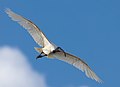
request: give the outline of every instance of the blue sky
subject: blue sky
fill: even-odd
[[[84,86],[89,87],[109,87],[120,86],[119,82],[119,78],[120,68],[119,70],[120,62],[119,64],[120,58],[120,39],[119,41],[120,35],[120,9],[119,0],[43,0],[34,1],[32,0],[0,0],[0,28],[1,26],[0,33],[0,47],[6,46],[15,47],[22,51],[27,58],[32,68],[38,72],[44,74],[46,79],[46,83],[51,87],[80,87]],[[4,9],[9,8],[15,12],[34,22],[45,34],[52,42],[61,47],[65,50],[81,58],[87,62],[96,73],[104,82],[102,85],[92,80],[87,78],[84,73],[83,73],[70,65],[58,60],[52,60],[45,58],[36,61],[35,57],[39,54],[32,47],[39,47],[33,40],[29,34],[19,25],[15,22],[14,22],[5,14]]]

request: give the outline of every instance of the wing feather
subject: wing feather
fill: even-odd
[[[58,59],[73,65],[73,66],[77,68],[83,72],[85,72],[86,76],[92,79],[96,80],[96,81],[101,83],[102,81],[91,69],[84,61],[77,57],[68,53],[66,53],[66,57],[65,57],[63,52],[58,52],[52,55],[54,56],[54,57]]]
[[[9,18],[10,16],[12,20],[17,22],[26,29],[33,38],[37,44],[43,47],[49,44],[50,44],[50,43],[42,31],[33,23],[29,20],[28,20],[21,16],[15,13],[9,9],[7,9],[4,11],[8,14]]]

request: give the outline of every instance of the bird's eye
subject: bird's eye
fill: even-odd
[[[56,50],[53,50],[53,53],[56,53]]]

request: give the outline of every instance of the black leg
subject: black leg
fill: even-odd
[[[37,56],[36,59],[42,58],[43,56],[41,54]]]
[[[43,58],[41,57],[47,56],[47,54],[43,55],[41,55],[41,54],[37,56],[36,59]]]
[[[43,50],[40,54],[40,55],[37,56],[36,59],[44,57],[42,54],[44,53]]]
[[[41,54],[45,53],[43,52],[42,50]]]

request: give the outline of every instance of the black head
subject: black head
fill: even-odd
[[[54,53],[59,52],[63,52],[66,58],[66,53],[65,52],[61,47],[57,47],[53,52]]]
[[[54,51],[53,49],[53,53],[60,52],[60,50],[58,46]]]

